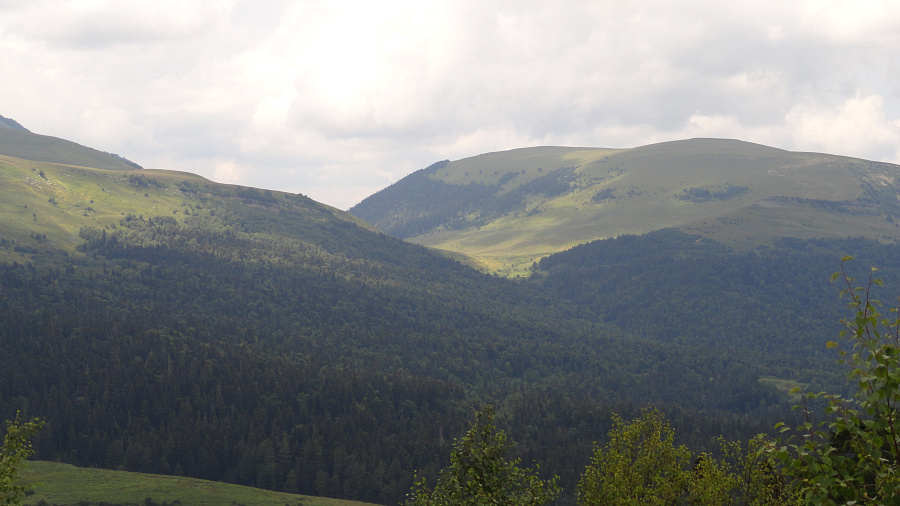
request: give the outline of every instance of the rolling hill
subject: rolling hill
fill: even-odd
[[[219,227],[228,226],[221,221],[237,213],[242,215],[241,225],[246,224],[255,231],[284,232],[292,227],[292,233],[331,222],[364,227],[370,226],[351,215],[313,201],[303,196],[214,183],[194,174],[161,170],[125,170],[120,166],[115,169],[74,165],[83,161],[80,149],[67,145],[72,151],[60,151],[59,155],[67,164],[22,159],[4,155],[6,151],[0,146],[0,176],[4,197],[0,202],[0,235],[12,248],[0,249],[0,258],[14,259],[25,258],[22,254],[50,251],[71,252],[85,240],[80,235],[84,227],[101,229],[116,228],[123,219],[164,216],[177,222],[192,222],[217,221]],[[284,216],[299,214],[303,218],[291,223],[289,219],[279,222],[266,215],[266,208]],[[99,165],[106,165],[109,159],[101,157]],[[255,220],[259,221],[256,229],[248,224]],[[325,232],[320,231],[314,234],[322,238]]]
[[[360,202],[349,211],[388,233],[422,245],[473,256],[485,271],[508,275],[524,275],[541,257],[598,239],[677,228],[745,251],[784,237],[811,238],[861,236],[894,243],[900,236],[894,217],[900,217],[900,166],[820,153],[796,153],[736,140],[690,139],[621,150],[584,148],[538,147],[486,154],[451,162],[441,162],[414,173]]]
[[[7,129],[23,131],[30,132],[29,130],[25,128],[15,120],[1,116],[0,117],[0,129]]]
[[[141,169],[139,165],[120,156],[80,145],[70,141],[49,136],[39,135],[31,132],[13,120],[3,117],[0,121],[0,155],[33,161],[55,163],[112,170],[126,170]]]

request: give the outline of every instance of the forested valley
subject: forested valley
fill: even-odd
[[[542,474],[560,476],[563,487],[571,491],[590,458],[592,442],[602,440],[611,426],[613,412],[629,418],[649,404],[663,408],[682,440],[699,448],[711,447],[717,435],[739,440],[769,429],[786,414],[790,400],[759,380],[764,351],[749,353],[633,335],[602,321],[581,306],[533,286],[487,276],[423,248],[311,211],[308,201],[255,193],[233,197],[236,207],[195,209],[184,218],[127,216],[114,228],[83,228],[81,252],[70,254],[49,249],[27,262],[0,265],[0,349],[6,365],[0,372],[0,418],[13,419],[17,410],[48,422],[36,439],[37,458],[91,466],[200,477],[281,490],[391,504],[403,500],[417,472],[432,477],[446,464],[450,444],[463,433],[473,411],[488,403],[496,405],[498,422],[518,443],[514,455],[540,464]],[[22,248],[22,242],[6,242],[3,248]]]
[[[396,504],[408,497],[416,475],[434,483],[476,412],[492,404],[497,427],[518,443],[508,457],[539,466],[542,479],[559,475],[560,504],[571,504],[581,475],[618,420],[632,420],[653,406],[671,423],[678,441],[696,452],[719,451],[718,436],[742,442],[796,416],[787,387],[846,392],[845,371],[825,342],[835,338],[846,310],[830,277],[846,253],[858,256],[857,269],[876,264],[888,285],[898,280],[897,248],[866,239],[778,240],[770,246],[741,251],[672,229],[593,242],[545,258],[534,264],[530,278],[515,281],[479,272],[441,254],[371,229],[366,223],[299,195],[217,184],[180,174],[104,171],[9,160],[0,164],[9,198],[0,207],[6,218],[0,239],[0,420],[39,418],[46,422],[34,438],[36,458],[85,466],[188,476],[306,494]]]

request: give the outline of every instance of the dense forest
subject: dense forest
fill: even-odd
[[[672,229],[665,229],[640,236],[632,235],[592,242],[542,259],[537,267],[543,275],[536,274],[531,281],[580,306],[587,308],[600,320],[613,323],[625,330],[657,340],[724,348],[757,350],[810,358],[828,358],[832,355],[824,348],[824,343],[833,338],[838,328],[837,322],[846,312],[846,302],[839,299],[839,287],[831,283],[830,274],[838,270],[843,255],[856,256],[855,268],[865,275],[867,267],[877,267],[881,278],[889,285],[900,283],[900,259],[897,246],[860,238],[805,240],[777,239],[774,244],[749,251],[733,251],[713,241]]]
[[[186,475],[310,494],[396,504],[409,490],[415,471],[433,477],[446,462],[448,445],[461,434],[474,409],[489,402],[498,406],[498,421],[518,442],[517,457],[540,464],[543,474],[557,474],[570,491],[590,456],[592,442],[607,434],[613,411],[629,417],[649,404],[662,407],[687,442],[702,448],[720,434],[739,439],[766,430],[786,413],[786,397],[758,381],[760,370],[755,355],[625,334],[579,307],[531,286],[487,276],[423,248],[341,221],[271,220],[271,208],[290,211],[260,192],[245,196],[252,205],[242,213],[195,209],[183,223],[168,217],[125,216],[115,229],[82,229],[82,253],[36,256],[34,262],[0,264],[0,349],[6,365],[0,372],[0,418],[13,419],[16,409],[48,421],[36,441],[37,457],[83,465]],[[272,233],[288,227],[293,235]]]

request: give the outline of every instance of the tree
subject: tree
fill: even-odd
[[[647,408],[642,413],[640,418],[630,423],[625,422],[617,415],[613,415],[614,428],[609,432],[607,445],[602,448],[596,447],[590,463],[578,485],[578,496],[580,504],[661,505],[675,504],[684,493],[688,484],[688,473],[684,470],[690,463],[691,453],[685,446],[674,446],[674,431],[669,427],[662,414],[655,409]]]
[[[721,458],[717,459],[705,452],[695,456],[687,447],[674,445],[674,433],[661,413],[655,409],[646,408],[638,419],[627,423],[614,414],[614,427],[609,433],[609,440],[605,447],[597,447],[578,485],[577,499],[581,505],[618,505],[627,506],[660,505],[722,506],[732,504],[768,506],[797,504],[795,498],[783,487],[778,475],[757,458],[755,452],[745,450],[739,443],[721,441]]]
[[[837,395],[806,393],[800,406],[806,419],[793,432],[783,423],[776,425],[787,437],[782,441],[767,441],[760,447],[760,454],[771,458],[791,480],[807,504],[900,504],[900,475],[897,464],[900,457],[900,326],[897,309],[892,309],[890,317],[881,314],[882,303],[874,298],[873,288],[884,284],[873,276],[877,269],[872,269],[866,286],[854,288],[854,279],[848,276],[844,264],[853,257],[845,257],[833,279],[840,278],[846,286],[840,293],[850,297],[849,305],[855,312],[854,318],[841,320],[845,328],[840,334],[853,346],[849,358],[845,350],[839,353],[853,367],[849,377],[856,382],[854,399],[844,399]],[[811,412],[810,400],[824,399],[826,420],[815,425]],[[828,348],[839,347],[838,343],[829,341]]]
[[[44,424],[37,419],[24,423],[20,421],[20,416],[18,412],[15,421],[8,423],[7,430],[2,447],[0,447],[0,505],[8,505],[19,504],[27,486],[17,482],[17,477],[23,460],[34,453],[29,440]]]
[[[428,506],[539,505],[546,504],[556,499],[561,490],[557,483],[557,476],[545,482],[538,478],[534,470],[519,468],[519,458],[508,462],[503,456],[514,444],[508,441],[504,431],[497,431],[494,425],[492,406],[487,406],[481,411],[476,413],[475,423],[463,437],[455,443],[451,455],[451,466],[442,470],[433,490],[429,490],[425,478],[417,480],[412,487],[407,504],[413,506]]]

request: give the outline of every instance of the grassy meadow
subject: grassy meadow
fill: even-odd
[[[30,161],[0,155],[0,183],[6,191],[6,198],[0,204],[0,236],[20,242],[25,248],[38,247],[42,241],[48,241],[65,250],[74,251],[75,246],[83,242],[77,235],[82,226],[92,226],[102,229],[112,227],[129,214],[152,216],[164,215],[176,217],[194,204],[179,192],[171,191],[176,182],[188,180],[205,181],[198,176],[162,171],[117,171]]]
[[[83,226],[104,230],[115,230],[124,219],[168,217],[180,222],[200,217],[208,227],[224,227],[223,215],[240,206],[263,207],[289,198],[284,192],[251,189],[216,183],[190,173],[161,170],[111,170],[26,160],[0,155],[0,183],[6,197],[0,201],[0,238],[7,247],[0,249],[0,261],[26,261],[47,250],[77,255],[76,247],[85,241],[78,235]],[[301,198],[293,198],[294,210],[307,209],[314,215],[331,216],[368,228],[372,227],[345,212]]]
[[[21,474],[23,481],[36,484],[32,494],[27,497],[23,504],[31,505],[43,502],[54,505],[66,505],[107,503],[112,504],[144,504],[148,497],[156,503],[172,503],[177,501],[185,505],[214,506],[222,505],[271,506],[299,505],[308,506],[363,506],[368,503],[284,493],[198,479],[78,467],[66,464],[42,461],[29,461]]]

